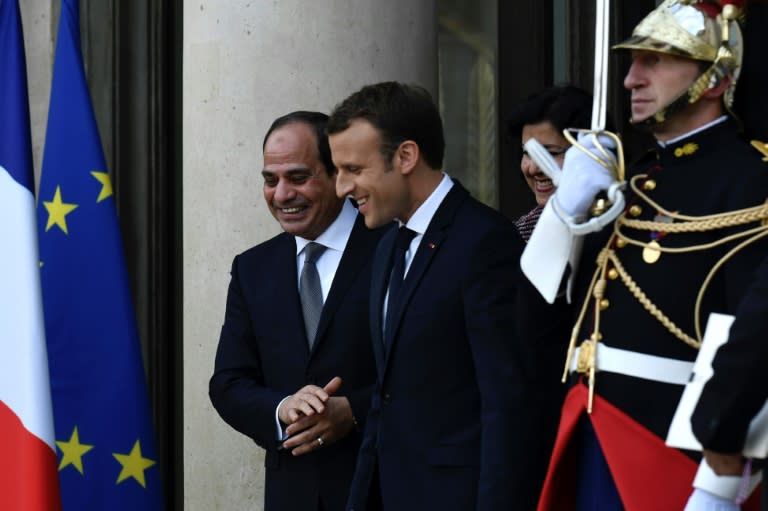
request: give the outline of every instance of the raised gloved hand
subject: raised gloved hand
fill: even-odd
[[[590,206],[599,192],[606,190],[617,181],[611,172],[579,147],[573,146],[567,150],[557,190],[551,199],[556,201],[559,210],[576,219],[583,219],[586,215]],[[605,151],[601,151],[596,142],[596,137],[593,133],[583,132],[578,135],[578,142],[601,161],[615,163],[616,159],[614,153],[616,146],[614,140],[606,136],[599,136],[599,142]]]

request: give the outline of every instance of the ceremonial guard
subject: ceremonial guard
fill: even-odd
[[[635,27],[632,37],[613,48],[631,52],[632,63],[623,85],[632,91],[632,123],[650,130],[658,145],[624,174],[621,140],[608,132],[582,132],[567,154],[557,191],[547,205],[521,260],[523,271],[549,302],[564,293],[574,300],[576,317],[563,378],[573,384],[565,400],[556,444],[538,510],[578,510],[679,511],[686,507],[699,467],[700,454],[670,448],[663,443],[702,338],[702,329],[710,312],[734,314],[753,273],[768,250],[768,164],[740,133],[739,121],[731,113],[744,50],[742,32],[743,2],[666,0]],[[604,200],[592,202],[599,191],[623,208],[614,220],[605,212]],[[713,502],[729,500],[717,490],[717,477],[710,473],[713,487],[698,485]]]

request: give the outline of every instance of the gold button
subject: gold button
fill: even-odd
[[[626,246],[627,242],[622,238],[618,238],[616,241],[616,247],[619,248],[623,248]]]
[[[601,311],[606,310],[610,305],[610,303],[608,299],[602,299],[599,304],[600,308]]]
[[[615,268],[611,268],[608,272],[608,278],[612,280],[616,280],[617,279],[619,275],[617,270]]]
[[[643,185],[643,189],[647,191],[651,191],[655,189],[657,184],[654,180],[650,179],[649,179],[645,181]]]
[[[636,204],[636,205],[631,206],[629,210],[629,214],[634,217],[639,217],[642,213],[642,207]]]

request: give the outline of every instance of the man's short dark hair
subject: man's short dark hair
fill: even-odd
[[[269,137],[274,131],[289,124],[300,123],[308,125],[313,131],[315,135],[320,160],[324,165],[329,176],[335,175],[335,167],[332,160],[330,148],[326,131],[326,127],[329,117],[325,113],[310,111],[295,111],[275,119],[263,138],[263,150]]]
[[[433,170],[442,168],[445,145],[442,122],[439,112],[428,91],[422,87],[394,82],[382,82],[364,87],[347,98],[335,107],[328,122],[327,130],[330,135],[347,130],[354,119],[362,119],[370,123],[380,134],[382,141],[380,151],[389,166],[395,152],[401,143],[407,140],[413,140],[418,146],[423,159]]]
[[[559,133],[568,128],[581,128],[588,129],[591,123],[592,97],[588,92],[575,86],[566,84],[545,89],[530,96],[516,106],[509,118],[508,125],[509,135],[519,141],[524,126],[549,121]]]

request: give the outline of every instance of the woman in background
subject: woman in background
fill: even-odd
[[[516,107],[511,116],[508,124],[512,137],[520,140],[523,145],[532,138],[538,141],[554,158],[561,167],[564,155],[570,145],[561,133],[567,128],[589,128],[590,124],[592,104],[592,96],[582,89],[571,85],[563,85],[549,88],[530,96]],[[547,177],[523,149],[520,167],[524,178],[536,198],[537,207],[514,221],[523,240],[528,240],[548,199],[556,189],[552,181]]]
[[[549,305],[527,280],[522,284],[519,288],[517,317],[518,335],[531,346],[533,374],[536,409],[529,412],[529,422],[535,430],[528,434],[531,453],[529,458],[528,484],[541,489],[557,431],[561,407],[565,393],[565,386],[560,382],[572,320],[572,309],[563,296]],[[577,87],[567,85],[549,88],[533,95],[518,105],[509,121],[510,134],[523,144],[532,138],[538,141],[555,159],[562,166],[564,155],[570,145],[561,133],[566,128],[589,128],[591,115],[591,96]],[[515,222],[520,235],[527,242],[547,201],[555,190],[552,182],[523,150],[520,167],[523,176],[535,197],[537,206]],[[536,503],[522,503],[520,509],[535,509]]]

